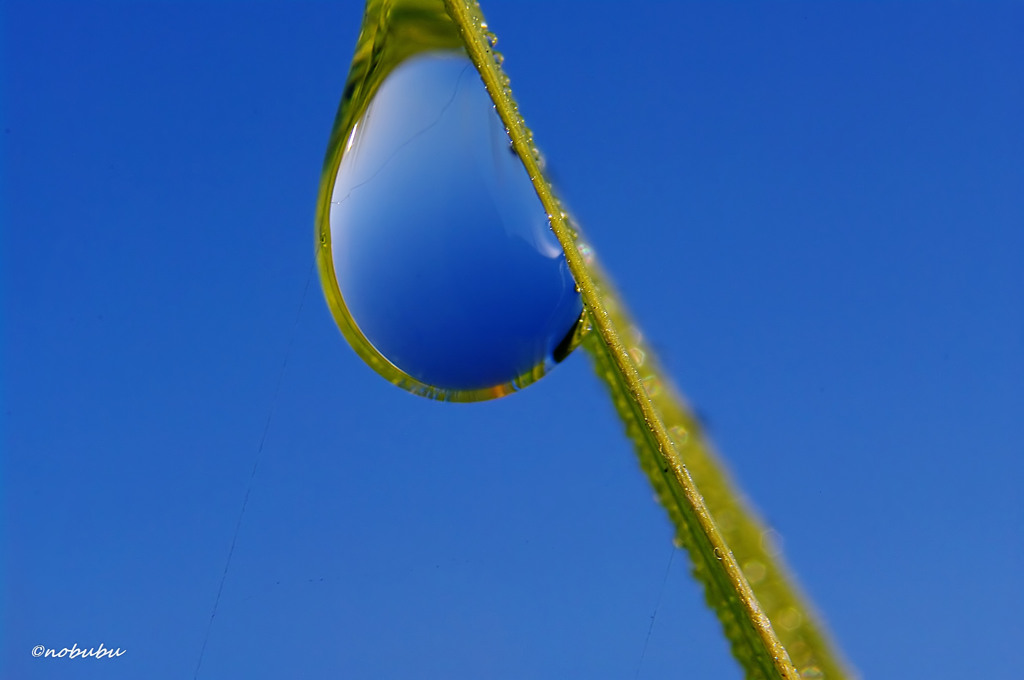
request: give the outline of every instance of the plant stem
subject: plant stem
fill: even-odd
[[[663,373],[586,245],[578,240],[578,234],[543,174],[541,157],[513,98],[479,6],[471,0],[444,0],[444,5],[459,31],[471,60],[475,64],[544,207],[576,281],[592,328],[583,341],[636,447],[640,462],[676,527],[677,538],[690,553],[696,577],[703,583],[708,601],[717,614],[736,656],[749,678],[845,678],[847,672],[772,547],[765,542],[770,535],[734,489],[688,408]],[[802,671],[797,669],[740,565],[746,566],[761,595],[771,606]],[[714,513],[726,528],[719,528],[686,463],[698,470],[704,487],[711,489]],[[738,548],[739,558],[727,544],[726,532]]]

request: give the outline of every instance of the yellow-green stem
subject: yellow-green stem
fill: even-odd
[[[657,368],[653,356],[638,337],[624,343],[620,328],[639,335],[596,263],[583,256],[577,234],[543,174],[540,156],[516,105],[492,47],[487,26],[477,4],[471,0],[444,0],[445,6],[454,21],[508,131],[514,147],[522,159],[559,240],[586,307],[592,330],[585,343],[637,448],[640,461],[675,524],[678,538],[693,558],[695,574],[705,586],[709,603],[719,616],[737,658],[750,678],[842,678],[848,676],[839,657],[830,646],[771,548],[764,545],[765,530],[733,490],[684,404]],[[716,506],[729,515],[729,524],[744,550],[742,563],[756,571],[764,593],[772,599],[796,648],[801,673],[797,669],[718,526],[685,463],[676,442],[684,438],[692,456],[721,498]],[[678,432],[674,440],[662,414],[669,413]],[[629,350],[638,351],[645,368],[642,375]]]

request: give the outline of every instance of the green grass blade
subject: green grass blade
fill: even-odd
[[[735,656],[749,678],[843,678],[851,676],[771,546],[764,527],[732,485],[682,398],[663,374],[617,296],[594,261],[590,248],[583,244],[542,171],[540,155],[513,98],[478,4],[470,0],[443,0],[454,21],[544,205],[582,295],[592,327],[584,342],[636,448],[640,462],[675,526],[678,540],[690,553],[696,578],[704,585],[707,601],[720,619]]]
[[[648,397],[669,433],[677,455],[704,498],[705,506],[714,518],[718,532],[730,548],[763,612],[767,613],[777,637],[788,652],[801,678],[845,678],[852,677],[811,608],[797,587],[772,542],[772,534],[750,508],[729,477],[682,397],[661,371],[654,356],[593,261],[589,266],[616,329],[624,329],[625,341]],[[599,336],[591,333],[583,343],[593,359],[597,373],[604,382],[635,446],[641,465],[676,528],[678,542],[690,552],[695,576],[704,586],[708,603],[717,613],[736,656],[747,671],[748,677],[758,677],[751,670],[750,650],[722,583],[710,580],[714,577],[686,518],[685,508],[680,505],[678,483],[673,470],[650,444],[643,427]]]
[[[589,352],[634,445],[642,467],[675,526],[678,543],[689,551],[695,576],[704,587],[707,600],[719,618],[735,655],[749,678],[838,678],[851,677],[766,538],[764,527],[732,485],[682,398],[667,380],[586,244],[582,242],[543,174],[540,156],[516,107],[478,5],[471,0],[368,0],[362,28],[325,163],[318,205],[318,262],[324,281],[333,281],[329,223],[330,192],[343,144],[388,72],[405,59],[420,52],[465,48],[477,68],[544,205],[585,303],[589,331],[583,337],[583,347]],[[344,303],[335,289],[324,287],[329,305],[344,329]],[[375,356],[364,352],[360,355],[374,366]]]

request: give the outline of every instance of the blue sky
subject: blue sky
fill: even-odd
[[[473,405],[441,404],[404,393],[382,380],[345,345],[310,274],[318,174],[360,23],[361,3],[7,2],[2,5],[2,204],[2,616],[0,676],[24,678],[191,678],[206,642],[200,677],[528,678],[740,677],[682,559],[669,560],[671,534],[584,354],[574,355],[536,385],[501,400]],[[1024,395],[1024,48],[1020,3],[648,3],[482,3],[517,96],[558,185],[669,371],[693,401],[741,485],[784,539],[785,554],[847,654],[865,677],[1011,678],[1023,667],[1020,609],[1024,602],[1024,469],[1019,424]],[[113,661],[33,659],[31,648],[102,644],[127,650]],[[246,489],[250,494],[215,620],[210,615]],[[645,656],[640,658],[654,608],[658,613]]]

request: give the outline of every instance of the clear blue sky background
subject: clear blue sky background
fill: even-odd
[[[272,417],[199,678],[634,678],[654,608],[658,615],[639,677],[740,677],[683,559],[675,559],[663,589],[672,536],[584,354],[572,357],[541,382],[506,399],[475,405],[443,405],[400,392],[363,365],[342,340],[310,275],[315,200],[323,155],[360,22],[359,2],[7,2],[2,4],[2,509],[0,677],[18,679],[192,678],[264,425]],[[1014,678],[1024,666],[1024,508],[1021,421],[1024,392],[1024,7],[1019,3],[583,3],[483,2],[517,96],[564,194],[666,365],[701,412],[740,483],[783,537],[786,555],[857,669],[870,678]],[[100,644],[128,650],[113,661],[32,659],[31,647]]]

